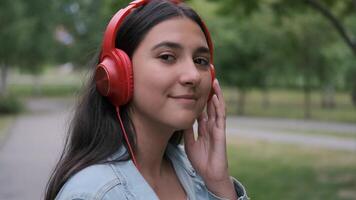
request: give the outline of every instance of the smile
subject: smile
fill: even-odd
[[[168,96],[173,99],[174,99],[180,103],[185,104],[195,104],[198,98],[194,95],[178,95],[176,96]]]

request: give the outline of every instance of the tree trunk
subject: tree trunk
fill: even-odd
[[[305,0],[306,4],[307,3],[313,8],[319,12],[331,23],[352,52],[355,57],[356,55],[356,40],[353,39],[355,35],[352,35],[352,31],[347,31],[345,26],[340,19],[336,18],[338,17],[332,13],[330,9],[325,6],[321,1],[317,0]],[[350,94],[354,106],[356,107],[356,86],[353,86],[352,90],[351,95]],[[356,0],[352,0],[353,8],[356,9]]]
[[[331,10],[324,5],[321,1],[317,0],[305,0],[306,4],[307,3],[313,8],[319,12],[331,23],[342,38],[348,46],[354,55],[356,56],[356,41],[354,40],[353,39],[353,35],[350,34],[350,31],[347,31],[341,20],[336,17],[331,11]],[[355,0],[353,0],[353,4],[356,9],[356,4]]]
[[[311,117],[311,90],[307,76],[306,78],[307,80],[305,81],[304,86],[304,118],[306,119],[310,119]]]
[[[354,106],[355,108],[356,106],[356,81],[353,85],[351,95],[351,99]]]
[[[0,85],[0,96],[5,96],[7,92],[7,82],[8,70],[8,66],[4,63],[3,62],[0,66],[1,70],[0,68],[0,78],[1,76]]]
[[[242,89],[240,91],[239,89],[238,96],[238,103],[237,114],[240,115],[244,115],[245,113],[245,103],[246,91]]]
[[[33,75],[33,94],[37,96],[40,96],[42,94],[41,87],[41,76],[36,74],[37,75]]]
[[[335,108],[335,90],[332,84],[328,84],[324,86],[323,87],[321,98],[321,104],[322,108],[331,109]]]
[[[265,109],[269,108],[270,104],[269,96],[269,92],[267,88],[263,88],[262,91],[262,108]]]

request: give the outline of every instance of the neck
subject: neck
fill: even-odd
[[[139,171],[143,176],[150,184],[155,185],[155,180],[159,180],[163,175],[164,171],[168,171],[167,170],[169,163],[168,161],[164,159],[164,154],[169,141],[174,132],[174,129],[168,127],[158,123],[149,120],[145,117],[141,115],[136,114],[130,116],[135,128],[136,138],[136,148],[135,155],[137,163],[139,167]]]

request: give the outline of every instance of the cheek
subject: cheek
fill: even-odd
[[[162,85],[158,80],[151,76],[151,74],[146,73],[145,75],[141,74],[136,76],[134,79],[134,99],[139,99],[142,101],[146,101],[147,103],[151,102],[155,102],[158,103],[159,99],[158,97],[162,95],[162,89],[163,91]]]
[[[208,98],[211,92],[212,87],[212,83],[210,71],[209,70],[209,74],[203,77],[205,78],[202,81],[202,95],[203,95],[206,102],[208,101]]]
[[[168,75],[162,76],[162,70],[158,71],[156,67],[151,65],[142,66],[142,68],[134,70],[134,95],[133,100],[142,108],[146,110],[158,110],[161,106],[165,104],[165,100],[168,94],[169,88],[171,87],[171,83]]]
[[[210,73],[209,71],[209,74],[203,77],[200,87],[201,94],[201,98],[198,103],[196,109],[198,117],[203,111],[207,103],[210,93],[212,87],[212,83]]]
[[[154,63],[148,63],[145,65],[140,66],[135,69],[134,70],[134,91],[141,92],[145,91],[144,92],[148,93],[157,92],[162,93],[167,92],[167,88],[170,87],[173,78],[170,75],[170,74],[163,69],[157,66],[157,64],[153,62]]]

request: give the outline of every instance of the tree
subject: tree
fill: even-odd
[[[356,40],[354,39],[356,36],[356,27],[346,23],[348,19],[355,17],[356,11],[356,1],[354,0],[343,1],[323,0],[306,0],[300,1],[286,0],[277,0],[273,1],[265,0],[252,0],[248,1],[238,0],[226,0],[222,1],[212,0],[208,1],[219,3],[219,13],[223,15],[231,15],[235,17],[235,19],[248,16],[255,12],[260,10],[266,6],[271,8],[277,17],[282,18],[289,17],[296,13],[300,13],[302,14],[307,10],[311,8],[318,12],[331,24],[355,57],[356,55]],[[356,99],[356,79],[354,79],[348,83],[352,89],[352,99]],[[349,72],[352,73],[356,71],[350,68]],[[356,19],[352,19],[354,25],[355,23]],[[350,76],[356,77],[356,73]],[[356,101],[353,100],[354,105],[356,106]],[[351,68],[355,68],[356,66],[352,66]]]
[[[53,29],[53,20],[52,13],[53,9],[52,5],[45,0],[34,0],[30,2],[23,0],[4,0],[0,2],[0,20],[1,18],[0,26],[2,31],[0,34],[0,39],[2,46],[0,52],[1,74],[1,80],[0,95],[5,95],[6,91],[8,69],[11,67],[16,67],[21,68],[32,73],[38,74],[41,70],[43,65],[50,60],[54,42],[52,37]]]
[[[65,0],[60,2],[58,8],[59,12],[63,13],[60,20],[58,22],[57,27],[59,27],[68,33],[73,39],[72,43],[69,45],[61,45],[61,52],[66,52],[65,55],[58,55],[61,61],[65,60],[68,62],[72,62],[78,67],[85,66],[98,52],[102,41],[103,33],[110,18],[118,9],[126,5],[130,0],[117,1],[111,0],[98,1],[92,0]]]
[[[246,93],[253,88],[260,88],[263,92],[263,97],[262,104],[266,109],[269,105],[268,94],[268,86],[271,79],[270,78],[278,69],[281,65],[279,57],[281,55],[276,51],[271,51],[271,47],[282,45],[279,39],[281,31],[277,28],[274,29],[274,20],[268,8],[263,10],[259,13],[250,13],[247,18],[242,7],[236,6],[234,1],[225,1],[214,4],[217,9],[212,9],[214,6],[208,10],[207,8],[209,4],[205,2],[203,12],[209,11],[209,14],[217,13],[213,20],[207,20],[216,39],[216,64],[221,75],[221,81],[226,84],[236,87],[238,91],[237,110],[237,114],[244,114]],[[249,6],[254,7],[253,2],[249,0],[250,4],[246,2]],[[230,5],[223,8],[219,5]],[[264,20],[260,20],[262,17]]]
[[[0,68],[1,66],[0,96],[6,94],[6,88],[8,69],[15,67],[27,72],[38,75],[42,72],[44,66],[56,63],[71,62],[81,66],[87,63],[99,49],[102,38],[102,34],[109,19],[117,9],[127,4],[129,0],[122,1],[106,0],[102,1],[86,0],[65,0],[61,1],[47,0],[2,0],[0,3],[0,40],[2,47],[0,51]],[[66,41],[59,39],[57,34],[64,34],[68,37]]]
[[[323,51],[332,39],[334,35],[330,34],[325,34],[329,28],[327,24],[325,23],[312,12],[305,11],[303,14],[296,14],[291,18],[284,19],[283,25],[286,29],[289,42],[288,43],[289,48],[283,48],[286,52],[289,62],[291,63],[295,73],[294,77],[300,77],[302,81],[302,86],[304,94],[304,118],[311,118],[311,91],[319,86],[323,81],[331,76],[330,70],[332,67],[327,66],[326,62],[327,58]]]
[[[271,15],[267,11],[255,15],[247,20],[241,20],[236,27],[234,20],[230,21],[221,19],[215,26],[216,49],[219,49],[216,52],[216,64],[221,75],[221,81],[226,84],[234,86],[238,89],[239,94],[238,105],[238,114],[244,114],[245,100],[246,93],[253,88],[258,88],[264,91],[265,97],[268,97],[268,86],[270,76],[281,66],[278,57],[281,55],[276,51],[270,51],[271,46],[277,47],[281,44],[279,35],[281,34],[281,30],[277,29],[273,29],[273,20]],[[269,98],[264,98],[263,105],[268,107],[268,99]],[[259,17],[263,17],[266,21],[261,21]]]
[[[0,27],[1,31],[0,34],[0,39],[2,48],[0,48],[0,61],[1,73],[0,96],[4,96],[6,92],[7,73],[9,66],[16,65],[19,58],[20,53],[21,49],[21,44],[25,42],[26,38],[26,35],[24,31],[21,31],[28,29],[30,20],[23,17],[25,12],[25,7],[23,2],[18,0],[4,0],[0,2]]]

